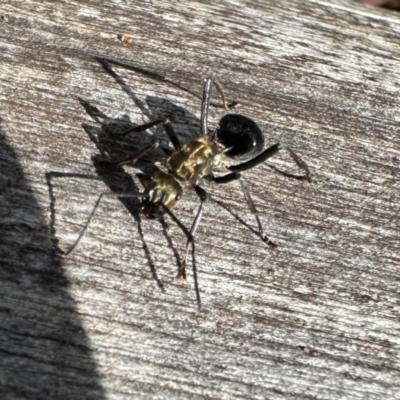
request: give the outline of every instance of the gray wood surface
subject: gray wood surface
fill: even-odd
[[[342,0],[230,1],[102,1],[1,0],[0,9],[0,399],[110,399],[157,398],[188,399],[400,399],[400,265],[399,220],[400,14]],[[182,141],[187,142],[198,134],[200,101],[180,85],[200,95],[203,78],[212,73],[219,79],[229,98],[240,101],[237,111],[254,118],[264,130],[267,146],[278,141],[294,149],[308,163],[314,179],[311,184],[279,176],[268,164],[294,174],[299,170],[284,150],[267,163],[244,173],[267,233],[279,246],[274,252],[232,214],[254,229],[256,225],[236,182],[222,187],[205,185],[213,197],[225,203],[231,212],[210,201],[196,236],[197,262],[204,312],[197,311],[191,270],[186,284],[176,279],[178,261],[184,249],[185,236],[167,217],[168,229],[159,222],[142,219],[138,200],[105,199],[81,246],[67,259],[61,254],[75,241],[98,196],[103,191],[133,191],[142,188],[136,174],[162,164],[164,154],[156,149],[134,168],[107,167],[101,160],[120,158],[148,144],[152,136],[165,140],[160,128],[123,139],[117,137],[122,130],[169,114]],[[187,190],[175,213],[189,227],[198,203],[195,194]],[[215,127],[224,110],[212,107],[209,123]],[[118,33],[133,37],[132,46],[118,40]]]

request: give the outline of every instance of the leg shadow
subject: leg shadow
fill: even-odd
[[[52,238],[51,229],[46,223],[41,209],[37,202],[18,162],[16,154],[8,144],[0,124],[0,308],[0,398],[5,400],[20,399],[106,399],[93,359],[89,341],[79,321],[75,302],[68,292],[69,285],[62,266],[60,251]]]

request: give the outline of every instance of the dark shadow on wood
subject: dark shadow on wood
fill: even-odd
[[[143,181],[143,175],[148,177],[158,170],[154,162],[165,162],[165,152],[170,150],[166,136],[163,131],[157,133],[157,129],[152,129],[125,137],[120,134],[135,125],[130,122],[128,118],[115,119],[109,118],[96,107],[85,100],[78,99],[88,114],[100,127],[89,124],[83,124],[83,128],[99,152],[92,157],[92,159],[96,172],[101,179],[113,193],[126,193],[142,191],[142,187],[137,186],[132,176],[114,161],[122,159],[150,143],[154,136],[165,142],[164,151],[159,149],[151,151],[144,157],[134,164],[142,173],[138,175],[139,181]],[[191,121],[194,125],[198,124],[198,120],[184,109],[166,100],[152,97],[148,97],[145,102],[139,100],[135,94],[123,80],[114,74],[117,81],[143,113],[150,119],[160,118],[159,112],[169,110],[168,116],[173,120],[177,115],[181,118]],[[161,290],[164,291],[164,286],[157,273],[156,267],[145,239],[142,224],[141,203],[139,199],[131,198],[119,198],[121,202],[129,212],[136,223],[144,252],[153,278]],[[161,229],[176,259],[178,270],[182,268],[181,258],[168,232],[166,221],[160,220],[161,226],[154,229]],[[165,116],[164,112],[161,117]]]
[[[241,224],[247,229],[253,233],[259,238],[263,241],[263,239],[257,230],[244,221],[240,216],[235,213],[227,206],[221,201],[210,196],[210,200],[217,204],[222,208],[226,210],[232,216]]]
[[[89,341],[78,319],[75,302],[68,292],[69,283],[64,272],[58,246],[37,202],[18,162],[16,154],[8,144],[0,125],[0,282],[0,399],[38,399],[38,393],[48,399],[105,399],[105,395],[99,380]]]
[[[307,177],[308,176],[301,175],[297,175],[289,173],[279,169],[276,167],[272,165],[265,163],[266,167],[267,166],[275,172],[276,172],[288,178],[290,178],[302,181],[308,180]]]
[[[50,205],[50,222],[49,226],[51,239],[52,239],[54,244],[58,247],[58,239],[57,239],[55,222],[56,218],[56,198],[54,194],[53,185],[53,179],[58,178],[76,178],[96,180],[102,180],[98,176],[76,173],[71,173],[55,172],[51,171],[45,174],[46,180],[48,187],[49,191]],[[60,249],[60,254],[65,252]]]

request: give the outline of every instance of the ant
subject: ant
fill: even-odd
[[[224,107],[228,110],[236,105],[236,102],[228,102],[219,83],[212,77],[207,77],[204,84],[201,107],[200,132],[199,137],[184,145],[181,144],[168,118],[160,119],[130,129],[121,134],[125,136],[134,132],[141,132],[157,125],[162,125],[174,149],[170,151],[163,149],[168,156],[165,166],[168,172],[156,171],[146,185],[143,192],[127,193],[103,192],[99,197],[84,227],[75,242],[65,254],[70,254],[78,245],[88,228],[103,197],[107,196],[140,198],[142,203],[141,209],[144,216],[149,219],[160,219],[167,213],[183,232],[187,239],[184,259],[182,264],[179,268],[178,277],[186,279],[186,262],[190,245],[191,247],[192,263],[197,303],[200,311],[201,301],[198,284],[195,257],[195,246],[194,235],[202,217],[204,203],[209,199],[209,194],[198,184],[204,179],[220,184],[225,184],[235,180],[239,180],[247,205],[256,219],[259,235],[262,241],[273,248],[278,247],[263,232],[262,225],[255,205],[246,184],[241,175],[242,172],[255,167],[276,154],[281,148],[279,143],[273,145],[262,151],[264,144],[264,137],[260,128],[252,119],[243,115],[230,113],[223,116],[215,130],[209,132],[208,125],[208,114],[213,84],[222,98]],[[195,191],[200,200],[200,206],[189,231],[172,212],[183,193],[181,183],[188,182]],[[221,159],[223,155],[233,159],[239,159],[254,156],[249,160],[227,167],[228,173],[222,176],[216,177],[213,172],[215,168],[221,164]],[[134,163],[150,150],[159,147],[159,142],[155,139],[150,145],[124,159],[111,163],[119,166]],[[291,149],[287,148],[291,156],[299,167],[305,171],[305,176],[296,176],[281,171],[273,167],[278,172],[286,176],[311,181],[311,176],[307,166]]]

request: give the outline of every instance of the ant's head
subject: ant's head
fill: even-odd
[[[153,202],[148,198],[143,198],[142,203],[142,212],[145,217],[149,219],[160,219],[165,213],[165,211],[162,206],[160,202],[155,203]]]
[[[258,125],[251,119],[245,116],[238,114],[227,114],[220,120],[219,125],[214,135],[215,141],[223,146],[227,150],[224,152],[228,157],[235,158],[249,157],[260,153],[264,146],[264,137],[262,132]]]
[[[174,177],[161,171],[157,171],[152,177],[145,189],[145,195],[142,200],[142,211],[144,216],[150,219],[160,219],[166,212],[165,208],[172,210],[181,197],[182,191],[181,187]]]

